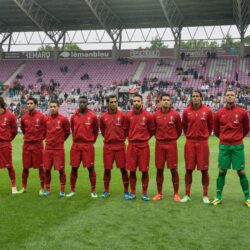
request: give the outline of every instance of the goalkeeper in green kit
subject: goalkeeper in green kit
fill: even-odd
[[[235,105],[235,92],[231,90],[226,90],[225,96],[226,106],[216,112],[214,119],[214,134],[220,139],[219,152],[219,161],[218,159],[219,174],[217,178],[217,194],[215,200],[211,203],[214,205],[218,205],[222,203],[222,193],[225,182],[226,173],[228,169],[230,169],[232,164],[232,169],[237,171],[240,181],[241,186],[244,194],[244,201],[246,206],[250,208],[249,183],[245,171],[244,147],[243,142],[243,138],[248,134],[249,130],[249,117],[247,111]]]

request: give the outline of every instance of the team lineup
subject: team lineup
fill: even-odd
[[[7,168],[11,182],[12,194],[21,194],[26,192],[29,173],[30,168],[38,169],[40,180],[40,188],[39,195],[45,197],[50,194],[51,173],[52,167],[59,172],[60,184],[59,197],[71,197],[75,195],[75,188],[80,165],[88,169],[91,189],[90,193],[93,198],[106,198],[110,196],[110,189],[111,172],[114,161],[120,170],[124,189],[124,200],[136,200],[136,170],[140,169],[142,186],[141,199],[145,201],[150,201],[148,195],[150,150],[148,141],[155,135],[155,160],[157,193],[152,200],[158,201],[163,198],[164,168],[166,164],[171,173],[173,186],[173,197],[174,201],[183,203],[191,201],[192,174],[195,169],[201,171],[203,193],[202,202],[206,204],[218,205],[222,203],[222,194],[227,170],[231,168],[237,171],[244,196],[244,204],[250,208],[249,185],[245,170],[244,147],[243,140],[249,131],[249,117],[247,112],[236,105],[235,91],[227,90],[225,94],[226,105],[214,114],[211,109],[202,103],[202,93],[198,90],[194,90],[191,94],[191,102],[185,110],[181,118],[179,113],[172,108],[172,101],[170,95],[163,93],[160,98],[160,109],[153,114],[149,113],[143,108],[141,95],[137,94],[133,96],[133,110],[126,114],[117,109],[117,98],[114,94],[107,97],[107,112],[103,113],[98,120],[97,115],[87,108],[88,102],[87,97],[83,96],[79,98],[79,108],[72,116],[70,120],[59,114],[59,101],[51,101],[49,105],[50,115],[45,116],[37,110],[37,100],[31,96],[26,102],[28,111],[21,118],[21,128],[23,135],[23,157],[22,188],[18,191],[16,187],[16,180],[14,167],[12,163],[12,147],[11,142],[17,134],[17,124],[15,115],[6,110],[4,99],[0,96],[0,168]],[[211,202],[208,196],[209,182],[209,152],[208,139],[212,132],[219,138],[218,176],[216,182],[216,198]],[[99,128],[103,137],[104,191],[99,197],[96,192],[95,151],[94,145],[98,136]],[[182,199],[178,194],[179,188],[177,140],[184,131],[186,139],[184,150],[185,168],[185,195]],[[70,152],[70,163],[71,167],[70,182],[71,189],[69,193],[65,193],[66,176],[65,171],[65,158],[64,143],[70,135],[71,129],[73,141]],[[125,142],[127,138],[128,145],[126,150]],[[45,147],[42,145],[45,139]]]

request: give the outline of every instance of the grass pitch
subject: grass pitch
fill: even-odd
[[[87,170],[80,168],[79,173],[75,198],[58,198],[59,186],[59,177],[57,172],[53,171],[51,188],[52,194],[48,197],[38,197],[39,185],[38,171],[31,169],[28,184],[28,192],[22,195],[11,195],[9,178],[6,170],[0,170],[0,249],[72,249],[166,249],[247,249],[250,243],[249,209],[243,205],[243,196],[237,174],[233,171],[229,171],[226,179],[226,183],[223,194],[223,204],[217,207],[203,205],[202,200],[201,173],[194,171],[191,195],[192,201],[187,204],[175,203],[172,198],[173,191],[170,173],[167,169],[165,170],[164,193],[164,200],[157,202],[145,202],[140,199],[141,184],[139,171],[137,175],[137,201],[125,201],[122,197],[123,191],[120,170],[113,168],[110,190],[112,196],[103,200],[90,198],[88,174]],[[217,174],[218,140],[211,136],[210,143],[210,190],[209,195],[211,199],[215,196],[215,186]],[[21,160],[22,136],[18,135],[13,144],[13,159],[16,171],[18,188],[21,189],[21,177],[22,165]],[[102,139],[100,135],[95,146],[96,150],[97,192],[99,195],[103,190]],[[183,158],[184,136],[179,139],[179,159],[180,195],[184,196],[184,162]],[[148,193],[151,198],[156,194],[154,159],[154,139],[150,141],[151,149],[151,162],[149,192]],[[67,170],[67,179],[66,192],[70,191],[70,179],[69,154],[71,139],[66,142]],[[250,138],[245,140],[245,147],[247,174],[250,180],[250,156],[249,152]]]

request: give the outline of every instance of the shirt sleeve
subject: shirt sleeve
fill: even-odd
[[[176,126],[175,124],[177,133],[178,138],[181,136],[182,132],[181,118],[179,114],[177,114],[176,121]]]
[[[71,116],[70,123],[72,133],[73,135],[74,129],[74,118],[73,120],[74,116]]]
[[[17,119],[13,114],[11,121],[12,119],[11,123],[10,127],[11,126],[12,141],[14,138],[15,138],[18,132],[17,123]]]
[[[219,120],[218,112],[217,111],[214,115],[213,124],[213,128],[215,136],[219,138],[220,125]]]
[[[184,132],[185,135],[187,132],[188,121],[187,118],[187,112],[185,111],[183,112],[182,121],[182,128]]]
[[[100,118],[100,128],[102,136],[104,137],[106,128],[104,121],[104,119],[102,115]]]
[[[155,133],[155,125],[153,117],[153,115],[149,114],[148,117],[148,121],[147,126],[148,124],[148,130],[151,138]]]
[[[212,110],[210,110],[208,116],[207,124],[208,128],[209,135],[211,135],[213,128],[213,115]]]
[[[26,130],[25,132],[25,124],[22,116],[21,119],[21,129],[23,134],[25,134]]]
[[[93,119],[93,130],[94,136],[94,140],[95,142],[98,136],[99,131],[98,120],[97,116],[95,115]]]
[[[66,141],[70,134],[70,124],[69,120],[65,117],[63,125],[64,127],[64,136],[65,134],[64,140]]]
[[[244,111],[243,116],[242,124],[243,128],[243,137],[244,137],[248,134],[249,130],[249,118],[248,113]]]

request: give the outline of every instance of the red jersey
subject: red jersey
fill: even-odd
[[[153,115],[154,121],[156,128],[155,136],[157,140],[162,141],[170,141],[177,140],[180,136],[182,132],[181,121],[181,120],[180,116],[178,112],[171,108],[165,113],[163,113],[161,109],[154,113]]]
[[[87,111],[83,114],[81,114],[78,109],[75,114],[72,115],[71,120],[71,127],[73,139],[74,142],[83,143],[87,143],[92,142],[93,144],[96,140],[98,135],[98,119],[95,113],[94,113],[88,109],[85,110]]]
[[[124,143],[127,136],[128,128],[127,119],[125,114],[117,109],[115,113],[113,114],[109,113],[108,111],[101,115],[100,120],[100,129],[102,134],[104,138],[104,142],[107,143]]]
[[[46,141],[46,149],[63,149],[64,147],[64,142],[68,137],[70,133],[70,124],[67,118],[60,114],[55,114],[57,115],[50,115],[45,117],[44,122],[44,130]]]
[[[147,142],[151,137],[154,134],[155,128],[153,117],[149,112],[143,109],[141,109],[139,113],[135,113],[134,109],[128,113],[127,118],[129,131],[128,138],[129,142]]]
[[[38,143],[43,141],[44,139],[44,118],[45,116],[40,112],[36,110],[35,109],[32,113],[28,112],[27,112],[22,116],[21,121],[21,129],[23,133],[24,137],[24,142],[31,143],[36,142]]]
[[[192,104],[185,109],[183,113],[182,124],[183,130],[185,134],[187,139],[192,140],[207,140],[208,138],[211,134],[213,126],[213,115],[211,109],[209,108],[205,105],[201,104],[199,108],[197,110],[193,108]]]
[[[249,130],[249,117],[247,111],[241,108],[234,105],[230,108],[226,106],[217,111],[214,117],[214,133],[220,140],[220,144],[233,145],[242,144],[243,142],[243,138],[248,134]]]
[[[5,109],[3,113],[1,114],[0,115],[0,148],[5,146],[6,145],[5,142],[8,143],[14,139],[17,134],[18,130],[17,129],[17,123],[15,115]]]

